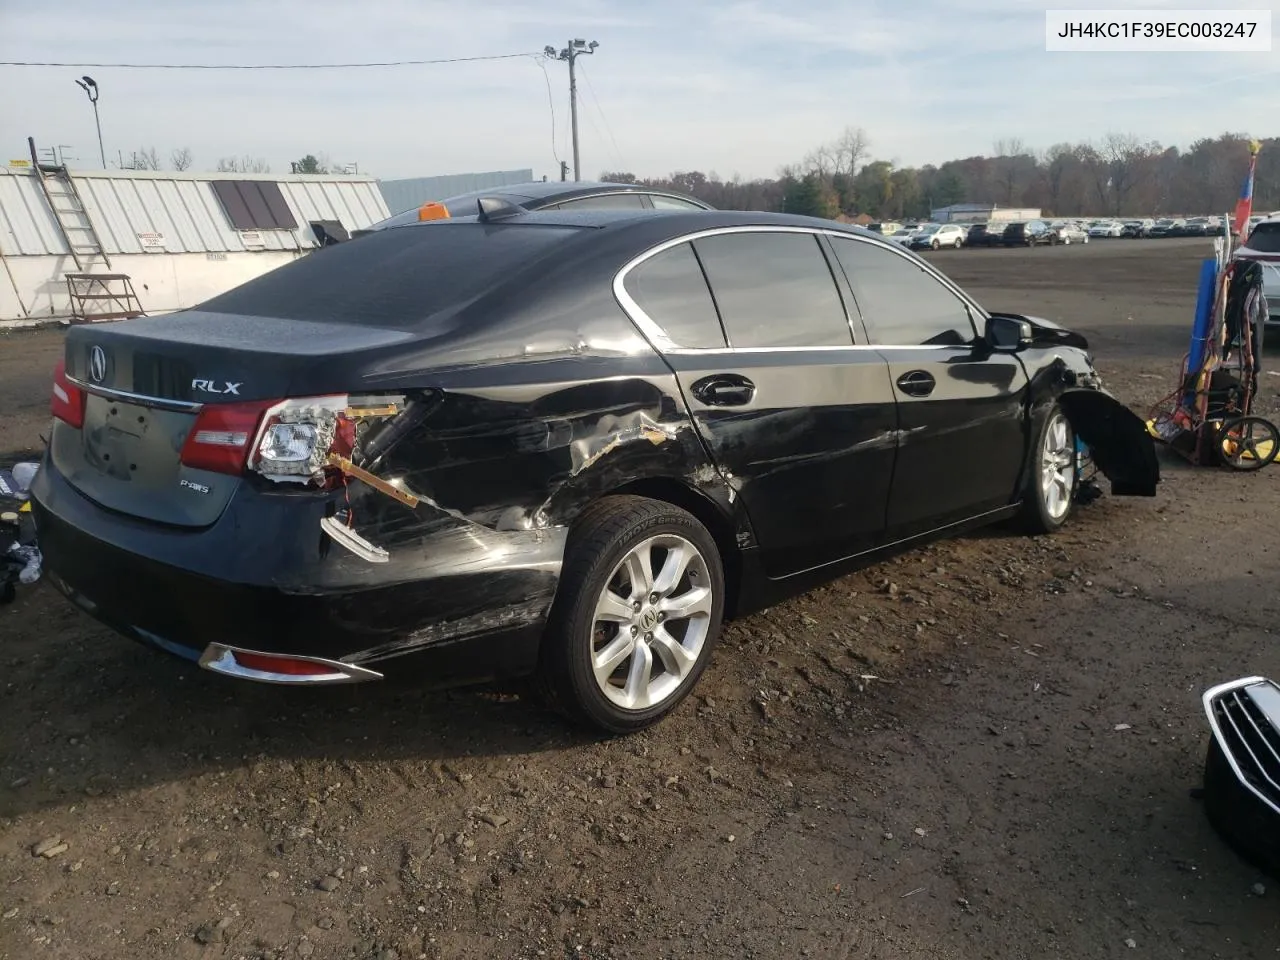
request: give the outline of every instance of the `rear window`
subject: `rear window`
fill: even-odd
[[[220,313],[397,328],[414,325],[434,315],[461,307],[517,270],[543,258],[583,229],[575,227],[507,224],[451,223],[446,221],[372,233],[360,240],[323,248],[200,304],[198,309]]]
[[[1266,222],[1257,225],[1249,235],[1247,246],[1254,250],[1265,253],[1280,253],[1280,222]]]

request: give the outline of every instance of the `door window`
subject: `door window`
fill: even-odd
[[[629,272],[624,282],[625,289],[651,320],[661,328],[668,338],[680,348],[724,348],[726,344],[714,303],[701,268],[690,244],[682,243],[646,260]]]
[[[810,233],[768,232],[737,232],[702,238],[693,243],[714,295],[730,346],[736,348],[832,346],[851,346],[852,338],[845,310],[818,237]]]
[[[833,237],[831,241],[839,261],[849,280],[872,343],[897,346],[970,344],[976,336],[967,305],[937,278],[914,260],[873,243]]]

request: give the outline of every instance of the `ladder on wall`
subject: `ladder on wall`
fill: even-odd
[[[111,263],[92,221],[82,201],[77,188],[64,164],[43,163],[39,160],[33,139],[28,138],[34,174],[38,179],[43,193],[78,271],[83,273],[98,265],[110,268]]]

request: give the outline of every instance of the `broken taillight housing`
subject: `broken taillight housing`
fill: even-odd
[[[325,396],[226,404],[211,404],[202,408],[182,449],[182,462],[189,466],[236,475],[249,469],[274,481],[327,485],[332,474],[325,474],[331,457],[352,458],[356,440],[357,419],[393,417],[402,409],[403,398],[352,398],[346,395]]]
[[[83,426],[86,397],[84,391],[70,382],[65,373],[65,360],[59,359],[55,367],[51,395],[51,412],[54,417],[78,429]]]
[[[331,454],[349,457],[352,453],[354,438],[354,423],[344,415],[348,408],[348,396],[341,395],[286,400],[272,406],[266,413],[257,443],[249,458],[249,467],[273,480],[305,483],[322,479],[324,468]]]

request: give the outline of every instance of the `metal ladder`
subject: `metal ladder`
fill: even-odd
[[[39,162],[33,138],[28,138],[34,173],[38,177],[42,191],[58,225],[71,256],[81,273],[99,264],[110,269],[110,259],[103,247],[101,240],[81,199],[75,184],[64,165]]]

